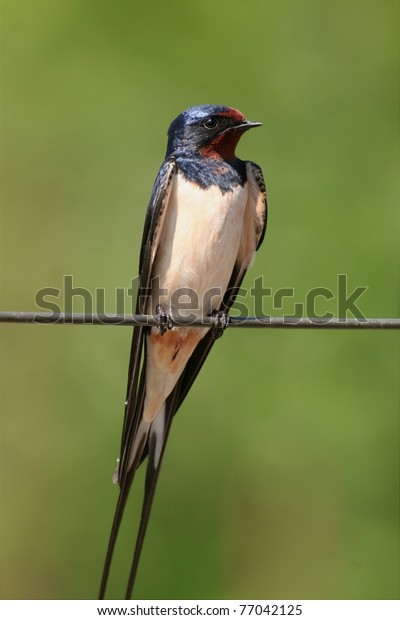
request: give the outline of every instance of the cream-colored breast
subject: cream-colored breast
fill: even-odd
[[[153,276],[159,276],[159,283],[164,294],[156,295],[152,302],[154,312],[157,303],[162,303],[167,311],[174,313],[178,306],[182,313],[182,301],[190,302],[187,313],[206,314],[218,306],[227,287],[238,253],[247,198],[247,188],[238,186],[231,192],[222,193],[216,185],[204,190],[184,178],[182,174],[178,172],[171,191],[163,233],[154,263]],[[202,308],[201,300],[205,300]]]

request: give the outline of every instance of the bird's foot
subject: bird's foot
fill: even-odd
[[[173,325],[172,319],[171,315],[167,313],[164,307],[160,303],[156,308],[156,312],[158,323],[157,327],[159,331],[160,335],[162,335],[168,330],[172,329]]]
[[[213,313],[213,315],[216,319],[216,322],[212,329],[212,335],[215,340],[221,337],[229,323],[229,317],[227,313],[221,311]]]

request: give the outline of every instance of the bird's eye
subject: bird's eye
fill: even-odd
[[[203,122],[203,126],[207,129],[212,129],[216,128],[218,124],[218,120],[214,117],[209,117]]]

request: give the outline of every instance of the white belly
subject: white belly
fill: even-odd
[[[151,312],[155,314],[157,305],[161,304],[166,312],[176,317],[191,315],[203,316],[218,308],[229,283],[238,253],[247,198],[247,187],[236,187],[232,192],[223,194],[216,186],[203,191],[178,173],[169,200],[164,230],[155,259],[152,275],[158,278],[158,287],[164,291],[152,289]],[[146,423],[151,423],[160,411],[166,399],[171,392],[195,348],[208,328],[175,327],[161,336],[157,328],[152,328],[147,337],[146,393],[143,416]]]

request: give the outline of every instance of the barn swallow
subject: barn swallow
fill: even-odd
[[[114,478],[120,489],[105,562],[99,596],[104,597],[114,549],[124,511],[136,470],[148,457],[143,506],[126,593],[127,600],[131,596],[162,459],[172,420],[192,385],[216,338],[216,331],[208,327],[173,326],[169,318],[183,313],[182,306],[190,307],[190,316],[227,316],[248,267],[264,236],[267,216],[266,191],[261,168],[254,163],[237,159],[235,149],[242,135],[249,129],[262,124],[249,121],[236,109],[220,105],[203,105],[187,109],[174,120],[169,128],[166,157],[156,178],[146,215],[139,262],[139,288],[135,313],[159,316],[159,327],[139,326],[134,328],[130,358],[120,456]],[[182,294],[187,304],[180,304]]]

